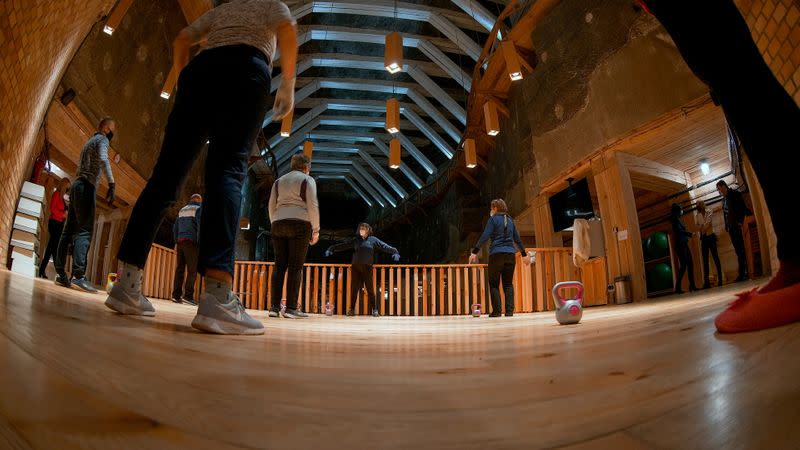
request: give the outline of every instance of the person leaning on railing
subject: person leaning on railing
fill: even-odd
[[[513,221],[507,212],[507,205],[503,199],[496,199],[491,201],[490,217],[484,231],[473,249],[469,258],[470,263],[477,263],[479,249],[487,240],[491,240],[488,270],[488,275],[492,310],[489,317],[499,317],[501,313],[501,303],[498,285],[502,281],[505,298],[505,317],[513,316],[514,306],[513,276],[516,264],[515,255],[515,245],[520,252],[526,265],[530,264],[530,260],[527,256],[526,250]]]

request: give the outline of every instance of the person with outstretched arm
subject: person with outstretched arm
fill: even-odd
[[[373,284],[373,268],[375,251],[391,254],[395,262],[400,261],[400,255],[397,249],[389,245],[372,235],[372,227],[366,223],[360,223],[357,229],[358,235],[342,243],[333,245],[326,250],[324,255],[328,257],[339,251],[354,250],[351,266],[351,283],[350,296],[351,302],[347,310],[347,316],[354,316],[357,299],[362,287],[366,287],[368,295],[369,307],[374,317],[380,317]]]

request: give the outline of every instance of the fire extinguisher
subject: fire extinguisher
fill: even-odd
[[[44,142],[43,149],[37,157],[35,163],[34,161],[33,170],[29,181],[36,184],[40,184],[40,181],[43,170],[47,167],[49,171],[49,145],[47,137],[47,128],[45,124],[44,128]]]

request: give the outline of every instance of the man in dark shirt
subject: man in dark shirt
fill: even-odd
[[[735,281],[740,282],[748,279],[747,270],[747,263],[744,239],[742,228],[744,223],[745,217],[752,214],[745,202],[741,193],[733,189],[730,189],[724,180],[720,180],[717,184],[717,189],[723,197],[723,212],[726,230],[729,234],[738,260],[738,276]]]

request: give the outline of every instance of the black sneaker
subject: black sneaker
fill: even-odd
[[[351,317],[355,315],[355,313],[353,309],[349,309],[346,314],[346,316],[347,316]]]
[[[512,312],[506,312],[505,315],[505,317],[513,317],[514,313]]]
[[[492,313],[487,317],[494,318],[501,317],[501,314],[499,313]]]
[[[280,317],[280,309],[278,308],[271,308],[269,311],[268,316],[277,318]]]
[[[48,279],[48,278],[45,273],[39,273],[38,276],[38,278],[45,279],[45,280]]]
[[[283,312],[282,316],[285,318],[296,319],[308,318],[308,315],[300,310],[294,309],[288,309],[288,308]]]
[[[372,310],[372,316],[375,317],[380,317],[380,314],[377,308],[376,308]]]
[[[68,277],[64,274],[57,274],[55,278],[54,283],[61,286],[69,288],[71,287],[71,283]]]
[[[190,298],[183,297],[181,300],[183,302],[193,306],[197,306],[197,302]]]
[[[86,292],[94,293],[98,292],[85,277],[77,278],[73,277],[71,280],[71,284]]]
[[[173,302],[178,304],[182,303],[181,299],[179,298],[177,298],[173,297],[172,300]]]

